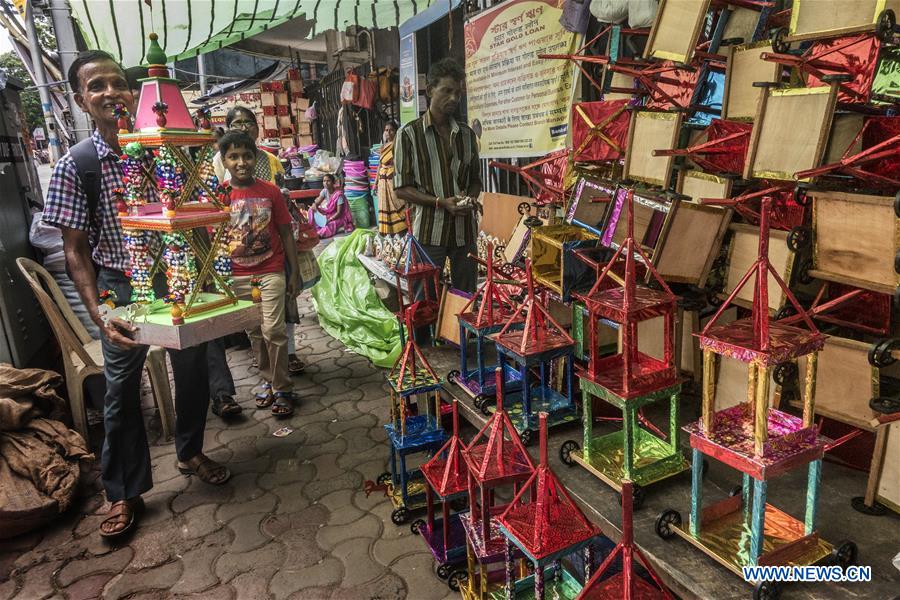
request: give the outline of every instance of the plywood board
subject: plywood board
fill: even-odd
[[[607,211],[613,202],[616,187],[616,183],[595,183],[587,178],[581,178],[578,183],[573,201],[574,210],[570,208],[566,221],[572,224],[576,224],[599,230],[603,225]]]
[[[643,353],[659,360],[664,360],[664,317],[660,316],[638,323],[638,350]],[[681,369],[682,312],[678,310],[675,318],[673,343],[675,344],[674,353],[675,367]],[[617,339],[618,351],[622,352],[621,337],[621,328]]]
[[[836,97],[835,88],[829,87],[813,88],[769,89],[760,101],[754,123],[744,174],[744,178],[763,178],[785,180],[793,180],[795,173],[819,166],[830,130]]]
[[[505,241],[509,240],[521,216],[518,211],[518,205],[524,202],[530,204],[534,201],[529,197],[487,192],[483,192],[479,197],[479,201],[485,209],[478,228],[489,236]]]
[[[640,243],[643,239],[653,219],[654,215],[658,212],[651,207],[634,201],[633,205],[634,209],[633,228],[634,239]],[[627,207],[624,207],[619,217],[615,224],[615,228],[612,241],[616,248],[620,246],[627,236]]]
[[[724,296],[729,296],[758,257],[759,228],[743,224],[733,224],[729,227],[733,233],[730,249]],[[770,231],[769,252],[769,261],[786,283],[790,285],[790,276],[795,254],[787,247],[788,232],[774,229]],[[782,306],[786,299],[773,275],[768,273],[769,310],[773,314]],[[755,277],[751,278],[735,298],[735,303],[746,308],[752,306]]]
[[[661,277],[668,281],[704,286],[713,260],[718,253],[731,218],[731,210],[720,207],[704,205],[693,202],[682,201],[672,216],[666,241],[654,259],[655,266]]]
[[[853,113],[835,114],[831,131],[822,164],[830,164],[839,162],[850,145],[854,144],[850,150],[850,154],[856,154],[862,150],[862,139],[854,141],[857,135],[861,130],[865,121],[865,115]]]
[[[869,364],[867,356],[870,345],[858,341],[835,337],[827,337],[824,348],[818,353],[817,382],[815,398],[815,413],[866,430],[873,430],[869,422],[878,415],[867,406],[873,395],[873,374],[876,378],[879,373]],[[793,405],[802,407],[802,397],[804,390],[802,384],[805,380],[808,362],[807,356],[798,360],[801,397]]]
[[[259,325],[261,321],[260,305],[247,301],[239,301],[237,304],[186,318],[184,325],[174,326],[159,319],[159,314],[153,315],[157,322],[144,322],[137,319],[134,324],[138,329],[133,339],[140,344],[151,345],[174,349],[185,349],[234,333],[251,329]]]
[[[629,132],[629,141],[626,153],[624,177],[663,187],[668,186],[674,156],[653,157],[652,152],[657,149],[671,149],[675,147],[680,129],[681,114],[634,111]]]
[[[900,420],[887,425],[887,441],[884,454],[884,459],[878,483],[877,496],[881,499],[886,500],[895,506],[900,505],[900,460],[896,460],[900,453]]]
[[[737,7],[732,5],[730,7],[731,13],[728,19],[722,39],[733,39],[738,38],[743,39],[745,43],[751,42],[759,24],[761,11],[750,8]]]
[[[721,199],[726,199],[731,197],[732,180],[727,178],[720,177],[699,171],[690,170],[692,171],[682,171],[677,188],[678,193],[688,196],[692,201],[697,202],[704,198]]]
[[[702,375],[702,352],[699,347],[699,340],[693,333],[699,333],[713,315],[700,318],[697,311],[685,311],[683,319],[681,354],[681,368],[684,372],[692,374],[697,382]],[[737,319],[737,308],[729,307],[720,316],[718,323],[729,323]]]
[[[898,221],[894,213],[893,198],[835,192],[810,192],[814,203],[813,223],[815,234],[814,266],[818,277],[886,293],[892,293],[898,283],[898,277],[894,270],[894,258],[898,233]]]
[[[771,45],[767,42],[745,46],[733,46],[728,48],[725,86],[722,109],[723,119],[734,120],[748,120],[754,118],[763,89],[751,85],[758,81],[777,81],[782,67],[776,63],[762,60],[759,56],[764,52],[771,52]]]
[[[709,0],[662,0],[659,5],[645,52],[645,58],[653,58],[684,63],[688,63],[693,55],[700,31],[709,6]]]
[[[612,72],[609,84],[609,88],[628,89],[635,89],[635,78],[619,72]],[[634,97],[634,93],[612,92],[603,94],[603,100],[608,101],[622,99],[630,100]]]
[[[457,316],[469,301],[471,296],[464,292],[445,286],[443,290],[436,329],[438,338],[451,343],[458,347],[461,343],[459,326],[459,322]]]
[[[528,227],[524,224],[529,215],[526,214],[521,216],[519,221],[515,227],[503,252],[505,262],[512,263],[516,261],[527,248],[530,233]],[[547,224],[543,219],[542,224]]]
[[[791,16],[790,32],[792,39],[807,39],[862,30],[871,29],[880,11],[884,8],[892,8],[896,14],[900,14],[900,0],[847,0],[833,1],[811,0],[795,0]]]

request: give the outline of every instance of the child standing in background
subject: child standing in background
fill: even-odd
[[[291,219],[281,189],[255,177],[257,150],[254,140],[244,131],[229,131],[219,140],[219,151],[225,168],[231,176],[230,208],[232,229],[231,244],[235,294],[244,299],[251,299],[253,283],[257,284],[261,294],[262,324],[248,333],[264,384],[261,392],[256,394],[256,406],[260,409],[269,408],[276,417],[289,417],[294,411],[293,386],[288,367],[288,347],[285,326],[285,297],[296,299],[299,268],[291,228]],[[285,259],[289,267],[289,276],[285,276]]]

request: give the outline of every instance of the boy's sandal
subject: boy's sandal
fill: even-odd
[[[261,391],[255,394],[255,404],[258,409],[264,409],[270,407],[274,401],[274,397],[269,384],[265,383],[263,386]]]
[[[288,367],[289,372],[293,375],[302,373],[305,369],[306,366],[304,362],[297,357],[293,355],[289,356]]]
[[[205,483],[213,485],[221,485],[227,482],[230,478],[231,474],[227,467],[216,462],[201,453],[197,458],[195,463],[192,467],[187,463],[178,462],[177,467],[180,472],[185,475],[196,475],[199,479]],[[194,458],[189,462],[195,462]]]
[[[291,416],[294,412],[293,399],[293,394],[289,392],[277,392],[274,396],[274,403],[271,410],[272,414],[276,417],[283,418]]]
[[[142,498],[139,496],[134,499],[117,501],[112,504],[106,518],[100,523],[100,536],[104,538],[113,538],[121,536],[132,530],[135,526],[140,513],[142,513],[145,506]]]

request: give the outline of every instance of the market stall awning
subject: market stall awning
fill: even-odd
[[[352,25],[368,28],[384,28],[397,26],[439,0],[94,0],[70,0],[72,11],[89,46],[109,51],[127,67],[141,64],[146,53],[147,36],[151,31],[158,33],[160,43],[171,60],[177,60],[218,49],[240,41],[299,17],[304,17],[312,23],[307,39],[330,29],[343,30]]]

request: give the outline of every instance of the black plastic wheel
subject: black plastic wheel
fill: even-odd
[[[495,408],[495,403],[493,398],[484,398],[478,407],[481,413],[486,416],[490,416],[494,411],[491,409]]]
[[[448,577],[447,580],[448,587],[455,592],[459,592],[461,587],[467,582],[468,578],[467,572],[462,570],[453,571]]]
[[[900,411],[900,399],[882,396],[880,397],[874,397],[870,399],[869,406],[873,411],[885,414],[892,414]]]
[[[521,442],[524,446],[528,446],[532,441],[534,436],[532,430],[526,429],[519,433],[519,438]]]
[[[810,272],[813,268],[813,264],[811,259],[804,259],[801,263],[798,270],[797,279],[798,282],[803,285],[809,285],[813,283],[814,279]]]
[[[887,512],[887,508],[876,501],[872,506],[865,505],[865,496],[852,497],[851,504],[852,508],[858,512],[870,516],[884,516]]]
[[[655,531],[659,537],[666,540],[670,539],[676,535],[674,528],[680,526],[683,521],[679,512],[673,509],[667,509],[658,516],[655,523]]]
[[[575,463],[572,453],[579,450],[580,448],[579,444],[573,440],[566,440],[561,446],[559,452],[559,456],[562,463],[568,466],[573,466]]]
[[[895,216],[900,219],[900,192],[897,192],[895,196],[894,205]]]
[[[393,510],[390,516],[392,522],[396,525],[402,525],[408,521],[410,516],[410,513],[408,509],[404,507],[400,507]]]
[[[732,497],[737,496],[742,494],[743,490],[743,489],[742,485],[735,485],[729,492],[729,497]]]
[[[787,240],[788,249],[797,252],[806,248],[812,243],[812,231],[810,227],[806,226],[797,226],[790,230]]]
[[[772,33],[771,40],[772,50],[777,53],[782,54],[787,53],[790,49],[790,43],[784,39],[789,35],[789,31],[787,27],[779,27]]]
[[[389,482],[392,480],[392,476],[390,472],[385,472],[381,474],[380,474],[376,480],[376,483],[380,484],[384,484]]]
[[[876,36],[883,42],[888,42],[892,40],[894,30],[896,26],[896,15],[892,9],[886,9],[879,14],[875,30]]]
[[[410,525],[410,530],[412,534],[418,535],[422,532],[426,524],[423,519],[415,519]]]
[[[456,383],[456,378],[461,374],[459,370],[453,370],[449,371],[446,377],[446,380],[450,383]]]
[[[439,564],[436,569],[436,573],[439,578],[443,580],[448,580],[449,576],[450,576],[452,567],[448,564]]]
[[[796,363],[792,362],[786,362],[777,365],[773,371],[773,380],[777,385],[782,386],[788,383],[792,383],[796,380],[798,373],[798,369]]]
[[[858,546],[853,541],[845,540],[834,546],[831,557],[833,564],[840,566],[844,569],[856,563],[858,556]]]
[[[743,44],[745,40],[741,37],[734,37],[732,38],[726,38],[721,40],[719,44],[720,47],[724,47]]]
[[[900,274],[900,251],[898,251],[895,255],[894,269],[896,273]]]
[[[868,360],[871,365],[880,368],[888,367],[896,361],[890,353],[893,348],[896,340],[890,338],[878,339],[873,344],[868,353]]]
[[[531,205],[527,202],[520,202],[517,206],[517,210],[520,215],[524,215],[530,213],[531,209]]]
[[[773,320],[780,320],[793,315],[796,314],[796,311],[792,305],[786,303],[775,315]]]
[[[895,290],[893,296],[893,306],[896,308],[900,309],[900,286],[898,286]]]
[[[701,475],[704,479],[707,475],[709,470],[710,462],[705,458],[702,459],[701,468]]]
[[[779,583],[770,581],[763,581],[757,583],[754,588],[753,596],[753,600],[778,600],[781,595],[781,587]]]
[[[529,216],[524,222],[524,224],[527,228],[532,229],[543,225],[543,221],[539,218],[535,216]]]
[[[784,403],[789,405],[799,401],[800,400],[798,388],[791,386],[787,386],[782,388],[781,395],[781,401]]]
[[[809,188],[809,184],[805,183],[800,183],[795,186],[793,194],[793,198],[795,203],[801,206],[807,206],[811,203],[811,199],[807,192]]]

